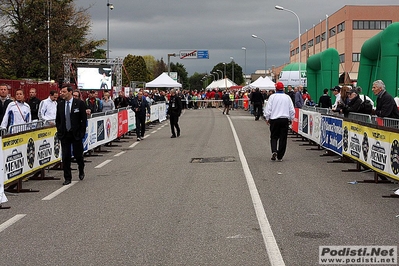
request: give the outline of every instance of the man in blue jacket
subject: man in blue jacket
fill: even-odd
[[[150,107],[147,100],[143,96],[143,92],[139,91],[137,95],[132,101],[132,109],[135,113],[136,123],[136,129],[137,141],[139,141],[143,139],[144,138],[146,117],[149,116],[151,112]]]

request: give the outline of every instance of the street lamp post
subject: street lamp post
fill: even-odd
[[[219,80],[219,74],[216,72],[211,72],[217,75],[217,79]]]
[[[277,5],[276,7],[275,5],[275,9],[280,10],[286,11],[291,13],[295,15],[297,19],[298,23],[298,38],[299,56],[299,85],[302,85],[301,72],[301,41],[300,24],[300,20],[298,15],[293,11]],[[326,34],[327,36],[327,31]]]
[[[169,54],[168,55],[168,75],[170,78],[170,58],[171,56],[175,57],[176,55],[174,52],[173,54],[171,53]]]
[[[255,36],[253,33],[252,38],[258,39],[262,41],[263,41],[263,42],[265,46],[265,69],[264,67],[265,71],[265,76],[266,78],[267,63],[267,52],[266,48],[267,49],[265,40],[261,38],[256,35]]]
[[[244,77],[246,74],[246,47],[242,47],[242,50],[244,50],[245,57],[244,60]]]
[[[232,80],[234,83],[234,58],[232,57],[229,58],[232,60]]]
[[[216,70],[216,71],[221,73],[221,78],[223,78],[223,72],[220,70]]]
[[[108,2],[110,1],[108,0],[107,1],[107,59],[109,59],[109,50],[110,52],[109,43],[109,38],[110,40],[109,35],[109,10],[113,10],[114,8],[113,4]]]
[[[224,68],[224,73],[225,87],[226,91],[227,90],[227,86],[226,71],[226,64],[227,63],[223,62]]]

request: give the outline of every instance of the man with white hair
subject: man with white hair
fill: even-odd
[[[399,119],[399,111],[396,105],[394,98],[386,91],[384,82],[381,80],[377,80],[373,82],[372,90],[373,92],[377,97],[377,106],[375,112],[375,114],[379,117],[385,117]]]

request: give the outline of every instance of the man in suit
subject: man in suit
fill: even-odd
[[[79,179],[83,180],[85,176],[84,169],[83,148],[83,144],[82,140],[85,136],[87,120],[86,109],[85,103],[81,100],[73,97],[73,91],[71,86],[62,86],[60,93],[60,101],[57,105],[56,121],[57,135],[61,142],[62,152],[62,157],[64,176],[65,181],[64,181],[63,185],[67,185],[71,183],[72,178],[71,167],[71,145],[73,148],[73,153],[78,165],[79,171]]]
[[[151,111],[148,102],[144,96],[142,91],[139,91],[137,95],[132,101],[132,109],[135,113],[136,123],[136,129],[137,141],[143,140],[145,132],[145,128],[146,116],[150,116]]]
[[[175,88],[170,91],[170,97],[168,109],[167,114],[169,116],[171,129],[172,134],[171,138],[175,138],[180,136],[180,128],[178,123],[182,110],[182,104],[179,96],[177,96]],[[177,134],[176,136],[175,128],[176,128]]]

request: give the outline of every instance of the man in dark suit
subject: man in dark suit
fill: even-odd
[[[146,114],[149,116],[151,112],[150,107],[147,100],[143,95],[143,91],[139,91],[137,95],[132,101],[132,109],[135,113],[136,123],[136,127],[137,141],[139,141],[143,139],[144,138],[145,130]]]
[[[84,171],[83,146],[82,140],[85,136],[87,120],[86,109],[85,103],[81,100],[73,97],[72,87],[68,86],[62,86],[60,93],[60,97],[61,99],[57,106],[56,121],[57,135],[61,142],[62,152],[62,158],[64,174],[64,181],[63,185],[67,185],[71,183],[72,178],[71,167],[71,145],[73,148],[73,153],[78,165],[79,171],[79,179],[83,180],[85,176]]]
[[[167,114],[169,116],[171,129],[172,134],[171,138],[175,138],[180,136],[180,128],[178,123],[182,110],[182,104],[179,96],[177,96],[175,88],[170,91],[170,97],[168,109]],[[175,128],[176,128],[177,134],[176,136]]]

